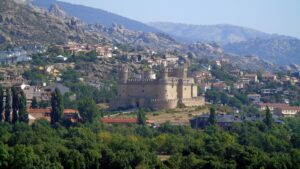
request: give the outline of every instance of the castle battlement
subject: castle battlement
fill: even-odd
[[[168,69],[162,69],[161,77],[155,79],[147,78],[150,76],[145,76],[146,78],[139,79],[133,78],[132,79],[128,78],[128,73],[127,69],[123,69],[117,90],[118,90],[118,96],[116,100],[111,102],[111,108],[143,108],[166,109],[170,109],[175,108],[179,106],[199,106],[204,105],[204,98],[200,96],[199,98],[197,95],[197,87],[194,82],[194,78],[187,77],[187,68],[182,68],[180,69],[172,69],[171,72],[174,73],[169,75]]]
[[[155,79],[129,79],[128,78],[127,83],[134,82],[148,82],[146,83],[150,82],[154,82],[157,80]]]
[[[178,99],[152,99],[149,101],[154,102],[178,102]]]

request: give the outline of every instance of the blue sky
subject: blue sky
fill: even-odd
[[[60,0],[64,1],[98,8],[146,23],[154,21],[166,21],[179,23],[198,24],[202,25],[213,24],[230,24],[248,27],[270,33],[274,33],[294,36],[300,38],[300,0]]]

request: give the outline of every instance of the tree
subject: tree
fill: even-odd
[[[27,101],[25,93],[22,91],[20,92],[19,105],[19,120],[22,122],[28,123],[29,119],[27,109]]]
[[[217,122],[217,120],[215,108],[210,108],[210,113],[209,117],[208,122],[210,125],[215,125]]]
[[[4,93],[3,88],[0,84],[0,123],[3,119],[3,115],[4,105],[3,101],[4,97]]]
[[[51,99],[51,106],[52,108],[51,113],[50,117],[51,115],[51,124],[54,124],[61,121],[63,117],[63,103],[62,96],[58,88],[55,88],[55,91],[50,95],[52,96]]]
[[[10,90],[8,89],[6,89],[6,95],[5,110],[5,120],[6,122],[10,122],[11,105],[11,97]]]
[[[138,124],[141,125],[145,125],[146,123],[146,119],[145,114],[143,110],[139,110],[137,113]]]
[[[31,104],[31,108],[34,109],[38,108],[38,104],[37,99],[36,97],[33,97]]]
[[[81,99],[78,104],[78,110],[80,114],[80,115],[82,118],[83,122],[90,122],[90,123],[94,121],[94,120],[97,116],[99,112],[98,109],[97,105],[96,105],[95,101],[89,98],[87,99]]]
[[[265,124],[269,127],[271,127],[273,122],[272,114],[271,113],[269,107],[266,107],[266,116],[264,120]]]
[[[12,90],[12,111],[13,109],[12,118],[12,123],[15,124],[18,120],[19,116],[18,118],[19,104],[19,94],[16,88],[17,87],[12,87],[11,92]]]

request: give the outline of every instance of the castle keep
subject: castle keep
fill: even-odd
[[[165,68],[162,69],[158,78],[157,79],[151,69],[145,72],[143,78],[129,78],[129,73],[128,68],[124,67],[121,72],[117,90],[118,94],[117,99],[111,102],[111,109],[126,108],[142,108],[165,109],[172,109],[178,107],[183,107],[200,106],[205,104],[204,98],[197,95],[198,91],[193,78],[187,77],[187,68],[177,68],[170,72]]]

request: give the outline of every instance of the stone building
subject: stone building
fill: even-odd
[[[141,108],[164,109],[170,109],[180,107],[200,106],[205,104],[204,98],[202,96],[198,96],[197,86],[196,86],[193,78],[187,77],[187,68],[177,68],[171,71],[166,68],[162,69],[159,77],[156,77],[151,69],[145,72],[143,78],[137,79],[129,78],[129,72],[127,67],[122,68],[120,75],[117,92],[118,92],[117,99],[113,100],[110,105],[111,109],[125,108]]]

